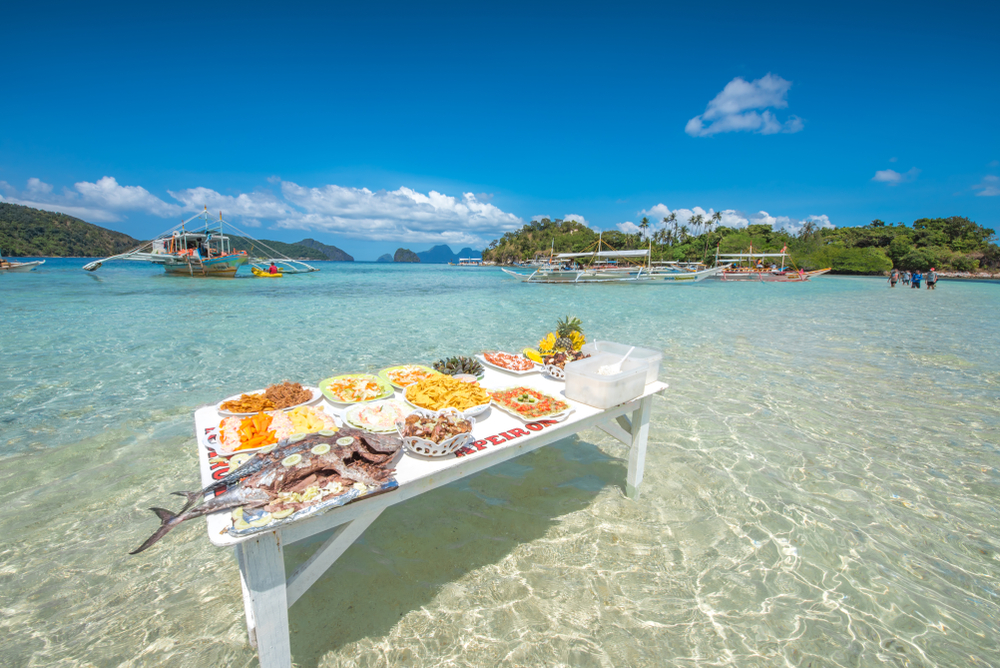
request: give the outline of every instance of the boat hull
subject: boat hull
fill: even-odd
[[[5,263],[0,269],[0,272],[13,273],[24,273],[29,272],[46,262],[42,260],[40,261],[35,261],[22,263],[12,262]]]
[[[248,257],[244,252],[206,260],[202,262],[194,261],[190,262],[172,257],[163,263],[164,270],[169,274],[197,277],[231,277],[235,275],[239,267],[248,262]]]

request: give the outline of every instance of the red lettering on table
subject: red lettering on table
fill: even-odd
[[[507,440],[500,435],[493,435],[491,436],[487,436],[486,439],[487,440],[494,445],[498,445],[503,443]]]
[[[526,424],[527,429],[534,431],[539,431],[545,428],[542,425],[536,422],[533,422]]]
[[[212,472],[212,476],[214,480],[220,480],[228,475],[229,470],[227,465],[223,468],[218,469]]]
[[[228,463],[226,462],[218,462],[218,461],[211,464],[210,465],[210,469],[215,470],[221,467],[226,467],[224,468],[228,469]]]
[[[558,420],[548,420],[544,419],[542,420],[538,420],[537,422],[545,427],[554,425],[558,424]]]
[[[521,428],[516,428],[504,433],[510,436],[508,438],[514,438],[522,436],[528,436],[529,432]]]

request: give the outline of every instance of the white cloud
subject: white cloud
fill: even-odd
[[[876,171],[875,175],[871,180],[875,182],[881,182],[893,186],[903,183],[915,180],[921,171],[920,169],[914,167],[903,174],[892,169],[882,170]]]
[[[43,196],[51,193],[53,186],[43,182],[37,178],[33,177],[28,179],[27,184],[26,194]]]
[[[629,221],[624,222],[616,224],[617,229],[624,233],[629,234],[638,234],[641,232],[641,228],[633,222]]]
[[[530,220],[533,222],[538,221],[540,221],[544,219],[548,219],[551,220],[551,217],[549,215],[545,215],[539,214],[540,215],[536,215],[532,216]]]
[[[281,184],[281,193],[287,201],[302,210],[277,221],[280,228],[326,231],[356,238],[447,243],[481,243],[485,237],[516,229],[524,223],[521,219],[488,203],[480,202],[473,193],[464,193],[461,199],[433,191],[424,194],[405,187],[392,191],[376,191],[332,185],[315,188],[308,188],[286,181]]]
[[[177,203],[168,203],[140,186],[122,186],[114,177],[106,176],[93,183],[82,181],[58,194],[53,192],[53,187],[36,178],[30,179],[23,194],[5,182],[0,182],[5,201],[50,211],[62,212],[92,222],[118,222],[132,212],[168,217],[200,211],[207,207],[247,227],[264,226],[335,233],[360,239],[469,244],[478,244],[521,226],[524,221],[471,193],[453,197],[434,191],[424,194],[405,187],[392,191],[377,191],[331,185],[309,188],[271,176],[267,181],[280,187],[279,194],[267,188],[228,196],[202,186],[169,192]]]
[[[972,187],[981,191],[977,193],[977,196],[1000,196],[1000,177],[993,175],[986,175],[980,183]]]
[[[84,201],[101,210],[109,210],[113,212],[126,211],[139,211],[152,214],[161,217],[171,217],[183,213],[183,208],[173,204],[168,204],[140,186],[120,186],[114,177],[106,176],[94,183],[78,182],[74,186]]]
[[[563,216],[563,221],[575,221],[587,227],[591,227],[590,223],[588,223],[584,217],[580,215],[576,214],[567,214]]]
[[[720,133],[746,131],[761,134],[796,133],[804,129],[804,121],[793,114],[783,124],[769,108],[783,109],[789,106],[786,97],[792,83],[770,73],[762,78],[749,82],[740,77],[735,78],[708,104],[704,113],[689,120],[685,128],[686,133],[695,137],[705,137]]]
[[[243,193],[236,196],[223,195],[209,188],[197,187],[174,192],[168,191],[173,198],[181,202],[188,211],[202,210],[206,205],[210,211],[222,211],[227,216],[236,216],[244,218],[264,218],[273,219],[293,214],[293,209],[286,203],[279,201],[272,193],[266,192]]]
[[[894,163],[898,161],[898,159],[897,157],[893,157],[889,159],[890,164],[891,163]]]
[[[777,230],[784,230],[794,234],[798,233],[806,222],[812,222],[815,226],[823,228],[834,228],[827,215],[812,215],[800,220],[785,216],[771,216],[767,211],[759,211],[748,216],[734,209],[719,210],[720,218],[718,225],[722,227],[745,228],[750,225],[765,224]],[[657,229],[672,228],[673,224],[664,223],[663,219],[675,213],[677,226],[689,226],[690,234],[699,234],[707,230],[707,225],[717,212],[711,208],[707,210],[697,206],[690,209],[680,208],[672,211],[665,205],[660,203],[652,207],[639,211],[637,215],[649,218],[653,228]],[[624,232],[633,233],[639,228],[631,222],[617,224],[618,229]],[[702,216],[703,224],[699,227],[690,222],[695,215]]]

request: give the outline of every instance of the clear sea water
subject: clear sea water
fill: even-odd
[[[587,336],[660,348],[669,391],[654,401],[646,475],[639,503],[623,496],[627,449],[597,430],[587,432],[388,510],[290,611],[294,660],[298,666],[1000,666],[1000,284],[942,281],[935,292],[895,288],[873,278],[823,277],[803,285],[705,283],[681,286],[522,286],[493,269],[321,263],[322,273],[273,280],[171,278],[149,266],[113,263],[92,274],[80,270],[84,260],[52,260],[32,274],[0,276],[0,639],[1,666],[254,666],[258,659],[247,643],[237,569],[231,552],[210,546],[201,520],[189,523],[141,556],[127,556],[157,525],[148,506],[177,504],[168,492],[198,486],[192,412],[199,405],[287,378],[312,384],[330,375],[495,348],[517,350],[538,340],[565,313],[581,317]],[[316,543],[286,547],[289,569],[306,559]]]

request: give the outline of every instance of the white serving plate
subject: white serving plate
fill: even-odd
[[[252,453],[272,447],[276,444],[263,445],[256,448],[246,449],[242,449],[231,452],[222,451],[221,438],[221,431],[217,426],[209,428],[205,433],[198,434],[198,440],[199,444],[223,457],[229,457],[241,453]],[[342,419],[334,412],[330,406],[325,404],[314,409],[321,411],[332,417],[336,429],[342,427],[344,423]],[[220,415],[222,419],[233,417],[239,418],[242,416],[236,415]],[[272,414],[286,411],[280,410],[278,411],[267,411],[268,414]],[[321,433],[326,430],[322,430],[318,433]]]
[[[455,452],[468,445],[475,440],[471,430],[475,425],[475,417],[465,417],[456,409],[448,408],[441,411],[434,411],[417,408],[411,415],[415,413],[425,417],[435,417],[444,413],[450,413],[461,417],[470,423],[470,432],[455,435],[439,443],[415,436],[403,436],[402,429],[405,420],[396,421],[396,431],[402,440],[404,449],[408,455],[424,459],[438,459],[454,455]]]
[[[221,405],[231,400],[237,400],[243,395],[263,394],[266,388],[261,389],[248,392],[242,392],[222,400],[215,407],[219,414],[227,417],[231,416],[244,417],[250,416],[255,414],[255,412],[245,413],[238,413],[222,410]],[[311,399],[289,407],[280,409],[275,409],[265,412],[272,412],[275,410],[286,412],[303,405],[307,405],[317,402],[323,395],[319,388],[302,385],[303,389],[309,390],[313,393]]]
[[[496,369],[502,372],[514,375],[524,375],[538,372],[540,367],[537,363],[532,362],[532,368],[525,370],[512,370],[495,364],[486,359],[485,354],[479,354],[475,357],[484,365]],[[512,353],[506,353],[508,354],[515,355]]]
[[[385,428],[377,429],[370,426],[366,426],[357,420],[357,413],[363,410],[370,410],[386,404],[398,405],[401,410],[401,415],[404,416],[410,411],[408,404],[396,399],[385,400],[355,405],[345,411],[344,416],[344,422],[350,426],[361,430],[373,433],[391,433],[396,431],[395,420]]]
[[[466,418],[472,417],[480,415],[490,408],[492,402],[491,402],[461,411],[462,416]],[[425,411],[431,411],[432,409],[416,405],[408,399],[406,390],[403,394],[406,403],[415,409]]]
[[[556,414],[532,417],[523,416],[514,410],[503,405],[494,399],[491,404],[498,409],[526,423],[542,419],[559,421],[560,422],[566,419],[575,409],[571,405],[566,409]],[[515,389],[515,387],[507,387],[494,390],[490,392],[501,392]],[[538,390],[534,390],[542,394],[547,394]],[[557,397],[552,398],[557,399]]]

